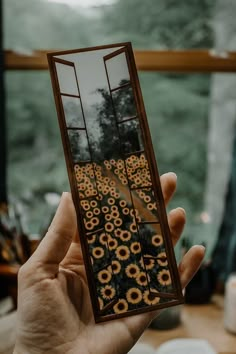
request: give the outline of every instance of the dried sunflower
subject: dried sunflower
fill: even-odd
[[[110,285],[106,285],[105,287],[101,288],[101,293],[103,298],[108,300],[112,299],[115,295],[115,293],[116,293],[114,288]]]
[[[171,284],[171,278],[169,270],[164,269],[159,272],[158,271],[157,278],[158,281],[161,285],[166,286],[167,286]]]
[[[136,278],[140,272],[140,270],[138,266],[136,264],[132,263],[128,265],[125,270],[126,275],[131,278]]]
[[[116,252],[116,257],[120,260],[125,260],[129,258],[130,254],[129,248],[126,246],[122,245],[117,248],[115,254]]]
[[[143,295],[143,299],[146,304],[151,305],[157,305],[155,304],[159,303],[160,299],[157,295],[156,297],[154,293],[158,294],[158,291],[156,289],[152,289],[151,287],[150,291],[148,290],[145,291]]]
[[[142,293],[140,289],[132,287],[134,288],[130,288],[126,293],[126,297],[128,302],[134,304],[138,304],[142,299]]]
[[[114,312],[118,314],[126,312],[128,309],[128,304],[126,300],[124,299],[120,299],[113,307]]]

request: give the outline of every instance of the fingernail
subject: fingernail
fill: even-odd
[[[201,248],[205,253],[206,247],[204,245],[200,244],[201,245],[195,245],[192,247],[197,246],[199,248]]]
[[[182,212],[183,215],[186,216],[186,212],[184,208],[180,207],[177,208],[177,209]]]
[[[178,207],[176,208],[171,210],[170,213],[171,214],[172,213],[179,212],[180,211],[185,217],[186,215],[185,209],[181,208],[183,207]]]
[[[71,198],[71,196],[69,192],[66,192],[64,191],[61,196],[61,201],[62,199]]]
[[[177,176],[176,173],[172,172],[168,172],[169,176],[171,174],[175,180],[177,180]]]

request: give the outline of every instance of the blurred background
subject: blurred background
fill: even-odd
[[[0,36],[0,238],[0,297],[11,295],[16,308],[16,276],[19,266],[29,257],[37,243],[44,235],[60,199],[61,192],[69,189],[69,185],[46,58],[46,52],[61,49],[72,49],[128,41],[132,42],[156,157],[160,174],[170,171],[176,172],[178,176],[178,188],[174,199],[168,208],[183,207],[187,214],[187,222],[182,241],[176,250],[177,261],[193,243],[205,244],[207,251],[204,267],[209,271],[203,280],[200,276],[200,285],[206,284],[207,302],[212,291],[223,291],[226,279],[236,268],[236,143],[235,139],[236,105],[236,24],[235,20],[236,0],[72,0],[0,0],[1,31]]]
[[[60,198],[62,191],[69,190],[69,186],[49,74],[46,65],[44,70],[23,70],[17,63],[17,57],[34,55],[34,50],[72,49],[119,42],[131,41],[135,52],[141,50],[146,69],[140,66],[139,76],[160,175],[171,170],[178,174],[178,190],[169,208],[180,206],[185,208],[188,220],[184,233],[184,237],[176,252],[177,258],[192,244],[201,243],[207,246],[206,262],[211,265],[219,282],[223,285],[229,274],[236,270],[236,220],[235,216],[236,188],[236,153],[235,132],[236,110],[236,57],[234,52],[236,48],[236,24],[234,18],[236,2],[232,0],[90,0],[6,0],[1,2],[2,37],[1,60],[3,65],[1,87],[0,148],[0,187],[1,221],[0,236],[1,252],[0,261],[5,264],[22,263],[30,253],[28,240],[39,239],[43,236]],[[148,65],[152,50],[165,54],[166,68],[156,65],[151,71]],[[18,243],[5,242],[17,238],[21,239],[25,240],[22,252]],[[7,60],[10,50],[15,59],[11,62]],[[180,53],[180,61],[175,63],[176,54]],[[8,205],[8,215],[4,212]]]

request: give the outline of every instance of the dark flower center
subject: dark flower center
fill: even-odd
[[[120,250],[120,255],[123,256],[127,255],[126,254],[126,251],[123,249]]]
[[[169,275],[167,274],[163,274],[162,277],[163,280],[166,281],[169,279]]]
[[[118,268],[117,264],[112,264],[112,268],[113,270],[117,270]]]
[[[124,304],[123,303],[119,303],[118,305],[118,309],[121,310],[125,309],[124,308]]]
[[[156,298],[155,297],[154,295],[150,293],[148,296],[148,298],[151,302],[152,301]]]
[[[134,300],[138,298],[138,293],[137,292],[133,292],[132,294],[131,292],[131,298]]]

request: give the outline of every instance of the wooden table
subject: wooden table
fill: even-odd
[[[223,308],[224,304],[222,296],[215,295],[212,299],[211,303],[206,305],[183,305],[181,311],[181,324],[173,330],[159,330],[147,329],[143,335],[140,341],[147,343],[157,348],[163,343],[171,339],[184,338],[198,338],[207,340],[212,347],[220,354],[229,354],[236,353],[236,335],[230,334],[224,329],[223,322]]]
[[[236,336],[226,332],[223,326],[223,298],[215,295],[210,305],[184,305],[181,310],[181,325],[180,325],[174,329],[166,331],[147,329],[139,341],[147,343],[157,348],[163,343],[171,339],[182,338],[199,338],[207,340],[218,354],[236,354]],[[0,319],[0,354],[11,354],[14,345],[15,335],[15,329],[16,313],[14,312]]]

